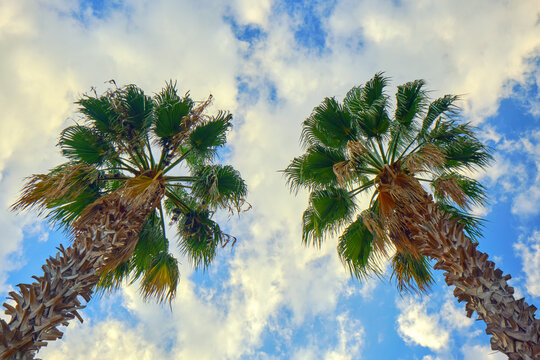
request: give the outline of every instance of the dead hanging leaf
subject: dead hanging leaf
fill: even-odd
[[[333,171],[336,176],[338,182],[340,186],[343,186],[347,181],[351,179],[352,176],[354,171],[354,167],[349,159],[344,161],[340,162],[333,165]]]
[[[364,154],[370,150],[366,148],[366,147],[362,142],[350,140],[349,142],[348,140],[347,146],[351,160],[353,161],[353,163],[361,161],[361,158],[363,158]]]
[[[469,205],[467,196],[463,190],[458,184],[456,179],[452,177],[446,177],[448,178],[437,179],[433,184],[436,192],[440,194],[442,197],[449,198],[453,201],[459,206],[463,208],[469,209]]]
[[[20,198],[12,206],[12,210],[17,211],[23,210],[30,207],[36,206],[40,208],[46,207],[48,203],[60,200],[73,200],[78,196],[87,188],[89,184],[97,180],[98,172],[96,168],[83,163],[66,165],[56,171],[52,171],[48,174],[40,174],[29,177],[22,191]]]
[[[373,242],[373,246],[376,251],[386,257],[388,255],[387,250],[387,235],[384,229],[383,223],[381,218],[375,213],[369,210],[363,212],[362,220],[367,229],[374,235]]]
[[[437,170],[446,163],[446,157],[439,148],[432,144],[428,144],[423,146],[416,151],[408,155],[405,159],[404,164],[408,170],[412,173],[420,172],[426,170]]]

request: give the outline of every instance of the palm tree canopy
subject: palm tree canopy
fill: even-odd
[[[413,187],[420,182],[429,185],[438,206],[464,225],[464,229],[473,240],[480,235],[481,220],[469,213],[471,205],[482,205],[486,200],[483,185],[464,174],[469,171],[485,167],[491,159],[489,151],[475,136],[472,125],[460,121],[457,96],[446,95],[430,102],[422,79],[399,85],[393,103],[385,91],[389,80],[382,73],[378,73],[362,86],[353,87],[341,102],[334,98],[325,98],[303,123],[301,141],[306,153],[293,159],[283,172],[292,191],[297,192],[301,187],[310,190],[309,205],[303,216],[303,240],[305,244],[319,246],[327,236],[338,235],[338,253],[345,266],[354,277],[361,278],[371,275],[382,275],[384,260],[390,258],[394,277],[400,290],[426,291],[433,281],[430,262],[417,252],[407,239],[404,229],[391,229],[385,218],[396,205],[392,191],[396,190],[387,187],[382,180],[387,173],[398,174],[395,178]],[[371,199],[367,208],[359,213],[358,194],[371,194]]]
[[[13,206],[16,211],[35,206],[53,225],[69,230],[86,210],[100,198],[118,189],[133,197],[133,201],[153,183],[159,182],[165,186],[165,197],[163,202],[146,220],[133,253],[128,260],[101,275],[98,290],[108,291],[119,287],[123,281],[140,281],[140,291],[145,298],[155,297],[158,301],[170,300],[174,297],[179,279],[178,260],[169,252],[169,241],[166,235],[165,218],[167,212],[176,226],[180,251],[187,256],[195,267],[206,268],[215,257],[218,246],[225,246],[233,238],[222,231],[219,225],[212,218],[215,211],[221,209],[239,213],[245,202],[247,188],[238,171],[228,165],[213,164],[219,149],[225,145],[227,132],[231,128],[232,114],[221,110],[215,115],[206,115],[207,109],[211,103],[211,95],[206,101],[194,101],[189,94],[179,95],[176,84],[171,81],[158,93],[150,97],[134,84],[109,90],[102,95],[85,95],[77,102],[83,122],[68,127],[62,131],[58,145],[67,161],[46,174],[32,176],[28,180],[20,198]]]

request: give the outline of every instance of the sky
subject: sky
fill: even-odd
[[[69,243],[63,233],[52,230],[34,213],[14,214],[8,210],[17,197],[26,176],[45,172],[62,161],[56,146],[60,130],[78,120],[74,101],[92,88],[103,92],[112,78],[120,85],[134,83],[150,94],[158,91],[169,79],[178,80],[180,91],[189,91],[196,100],[214,94],[213,110],[226,109],[234,114],[233,128],[221,160],[238,168],[248,185],[252,210],[237,217],[222,217],[224,229],[238,238],[234,248],[223,248],[208,271],[193,270],[187,260],[180,257],[181,277],[178,294],[171,307],[141,300],[135,284],[107,296],[93,298],[84,312],[84,324],[70,324],[62,340],[51,343],[38,354],[43,360],[80,359],[397,359],[440,360],[505,359],[501,354],[491,351],[483,322],[466,318],[463,304],[458,304],[438,271],[435,285],[429,295],[400,294],[389,277],[361,282],[351,279],[337,258],[335,239],[329,238],[320,249],[306,248],[301,244],[301,215],[307,204],[307,193],[290,194],[280,170],[302,152],[299,142],[301,123],[327,95],[341,99],[350,88],[363,83],[381,70],[391,79],[389,93],[406,81],[424,78],[433,99],[448,93],[462,95],[463,118],[479,127],[478,136],[492,148],[495,162],[484,172],[472,174],[488,188],[489,205],[474,210],[487,221],[480,247],[511,279],[517,295],[540,307],[540,8],[536,1],[469,0],[442,1],[384,0],[281,1],[277,0],[190,1],[144,0],[0,0],[0,268],[0,292],[2,302],[17,283],[28,282],[59,244]]]

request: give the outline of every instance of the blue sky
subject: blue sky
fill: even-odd
[[[512,278],[511,283],[528,302],[540,305],[540,105],[540,31],[537,22],[539,9],[535,2],[469,1],[310,1],[236,0],[225,4],[210,1],[192,2],[157,0],[75,2],[66,0],[42,1],[5,1],[0,3],[0,105],[4,111],[0,121],[0,222],[0,289],[3,299],[18,282],[27,282],[59,244],[68,242],[62,233],[50,229],[32,213],[14,215],[7,210],[16,197],[25,176],[45,171],[61,161],[55,146],[60,130],[77,118],[73,101],[94,85],[100,92],[113,77],[119,84],[136,83],[151,93],[158,90],[168,79],[178,79],[181,88],[199,99],[214,94],[214,109],[230,109],[235,117],[228,148],[222,153],[223,161],[235,165],[248,183],[253,209],[239,218],[223,218],[227,231],[237,236],[236,247],[223,249],[207,272],[195,271],[181,258],[182,279],[177,298],[170,308],[141,301],[135,285],[91,301],[84,313],[85,323],[70,325],[63,340],[51,344],[39,354],[45,359],[504,359],[491,351],[483,323],[465,318],[462,304],[458,304],[439,272],[432,292],[422,297],[398,293],[392,281],[371,279],[363,283],[350,279],[336,257],[335,240],[329,239],[320,250],[304,248],[300,240],[300,221],[308,194],[290,195],[278,170],[302,152],[298,143],[301,122],[325,96],[342,97],[350,87],[363,83],[379,70],[391,77],[391,88],[406,81],[424,77],[434,98],[447,93],[462,94],[463,117],[479,127],[479,136],[493,148],[496,162],[483,173],[472,174],[487,186],[490,202],[485,208],[474,209],[487,220],[480,246]]]

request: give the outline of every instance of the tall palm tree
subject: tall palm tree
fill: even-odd
[[[59,325],[66,325],[75,317],[82,321],[79,311],[97,290],[103,292],[118,288],[122,283],[139,281],[141,293],[145,299],[154,298],[161,302],[174,298],[179,278],[178,260],[169,252],[169,242],[166,236],[165,213],[169,214],[176,226],[180,251],[197,267],[206,268],[215,257],[217,248],[236,241],[224,232],[212,218],[215,211],[221,209],[240,213],[248,190],[239,173],[231,166],[214,164],[218,149],[226,143],[226,133],[231,126],[232,115],[222,111],[212,117],[204,112],[211,103],[211,97],[204,101],[193,101],[189,94],[179,95],[175,83],[170,82],[152,98],[134,84],[109,90],[103,95],[83,96],[78,103],[83,122],[64,129],[60,137],[59,146],[67,161],[46,174],[30,176],[14,209],[36,208],[52,223],[67,230],[73,240],[70,247],[59,246],[59,253],[47,260],[42,273],[32,284],[18,284],[20,291],[9,292],[12,302],[4,304],[6,314],[12,317],[8,322],[0,320],[0,359],[32,359],[41,346],[62,337]]]
[[[484,188],[476,181],[464,175],[468,171],[485,167],[491,159],[488,150],[475,136],[473,126],[460,122],[456,105],[457,96],[447,95],[430,102],[421,79],[398,86],[393,117],[390,112],[390,100],[385,91],[388,79],[379,72],[363,86],[353,87],[341,103],[334,98],[326,98],[303,123],[301,138],[306,153],[293,159],[284,172],[292,192],[304,187],[311,191],[309,205],[303,216],[303,243],[319,247],[326,236],[338,235],[338,254],[351,275],[361,279],[372,274],[383,275],[386,261],[390,261],[393,276],[400,290],[427,291],[433,280],[429,258],[434,260],[433,268],[444,270],[446,284],[455,286],[454,294],[460,302],[464,300],[468,317],[475,311],[487,325],[486,333],[491,334],[491,348],[505,353],[511,359],[538,359],[540,355],[540,321],[534,318],[535,307],[513,297],[513,289],[506,284],[511,275],[504,275],[486,255],[476,249],[481,221],[469,213],[470,206],[485,202]],[[364,201],[369,203],[366,210],[359,211],[358,199],[361,194],[368,194]]]

